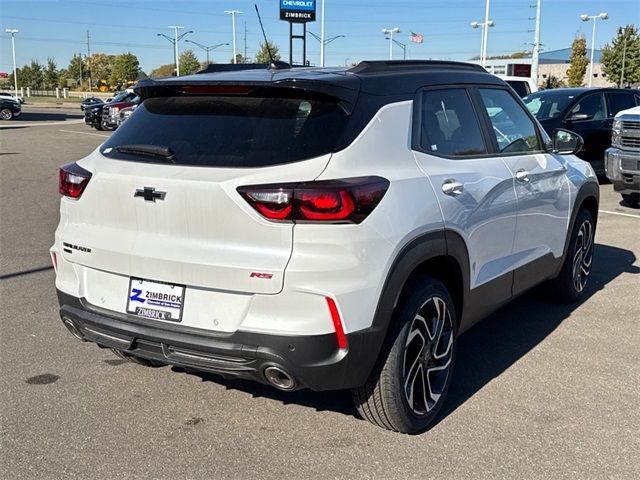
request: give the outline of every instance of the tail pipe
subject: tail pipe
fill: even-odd
[[[82,334],[81,330],[77,327],[75,323],[71,318],[64,316],[62,316],[62,321],[65,326],[72,335],[76,338],[82,341],[85,341],[84,335]]]
[[[287,373],[286,371],[279,367],[275,366],[268,366],[264,371],[264,375],[267,382],[278,389],[286,391],[294,389],[296,383],[292,376]]]

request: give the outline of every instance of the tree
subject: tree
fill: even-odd
[[[182,52],[179,57],[179,69],[181,75],[188,75],[193,74],[200,70],[200,63],[192,50],[188,49]]]
[[[85,78],[87,71],[86,65],[82,58],[82,56],[78,54],[74,54],[67,68],[68,74],[70,79],[74,79],[76,85],[80,84],[81,80],[81,76]]]
[[[582,86],[584,77],[589,61],[587,57],[586,38],[583,36],[577,36],[572,43],[572,51],[570,59],[570,66],[567,71],[568,81],[568,87],[577,87]]]
[[[245,57],[240,53],[237,53],[236,55],[236,59],[235,63],[238,64],[242,64],[249,63]],[[233,63],[233,58],[231,58],[230,62]]]
[[[621,87],[629,83],[635,83],[640,81],[640,39],[638,28],[634,25],[628,25],[624,28],[618,28],[616,37],[612,40],[611,44],[606,44],[602,49],[601,58],[602,70],[609,78],[611,82],[619,83]],[[624,58],[624,77],[621,82],[623,60]]]
[[[59,75],[56,64],[54,58],[49,57],[47,60],[47,64],[46,68],[43,73],[44,85],[46,89],[55,89],[58,85],[58,81]]]
[[[565,83],[560,79],[553,75],[549,75],[545,80],[540,86],[543,89],[549,89],[560,88],[565,87]]]
[[[139,67],[139,62],[136,55],[129,52],[117,55],[116,55],[113,61],[112,68],[108,83],[113,88],[121,88],[129,82],[133,82],[137,79],[140,68]]]
[[[280,60],[279,48],[272,42],[267,40],[267,43],[262,43],[260,44],[260,48],[255,58],[255,63],[260,64],[267,64],[271,63],[271,61],[267,47],[268,44],[270,50],[273,56],[273,60],[277,61]]]
[[[171,64],[166,64],[156,68],[151,71],[149,75],[151,78],[166,77],[175,75],[175,66],[172,62]]]
[[[101,81],[108,81],[111,77],[114,61],[115,63],[115,55],[109,55],[102,53],[94,53],[87,59],[88,69],[90,70],[92,79],[94,83],[98,83]]]

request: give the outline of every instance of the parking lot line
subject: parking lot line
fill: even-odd
[[[17,126],[29,127],[44,126],[52,126],[65,124],[69,125],[70,124],[77,124],[84,123],[83,118],[78,120],[70,120],[50,122],[39,122],[35,123],[23,122],[16,122],[11,125],[0,125],[0,129],[5,128],[9,128]]]
[[[60,129],[59,131],[61,132],[77,134],[82,134],[87,135],[98,136],[107,138],[110,136],[108,135],[101,134],[95,133],[85,132],[73,131]]]
[[[620,212],[615,212],[604,210],[599,210],[600,213],[604,213],[614,215],[629,217],[640,219],[640,215],[629,214]]]

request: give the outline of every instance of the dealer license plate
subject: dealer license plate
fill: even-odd
[[[127,312],[142,317],[167,321],[180,322],[182,318],[185,290],[185,286],[136,278],[131,277],[129,287],[129,293],[127,303]]]

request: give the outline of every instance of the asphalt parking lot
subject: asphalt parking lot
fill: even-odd
[[[640,477],[640,212],[623,206],[610,185],[602,185],[595,263],[586,302],[570,307],[550,303],[538,292],[530,292],[463,335],[450,397],[434,428],[420,435],[410,436],[386,432],[358,418],[348,392],[299,392],[288,394],[248,382],[224,380],[212,375],[189,374],[170,367],[146,368],[123,362],[108,351],[72,338],[60,322],[48,250],[58,221],[57,166],[84,157],[110,134],[85,127],[79,109],[26,109],[21,119],[0,123],[0,360],[0,471],[3,478],[22,479],[59,478],[475,478],[525,478],[634,479]]]

